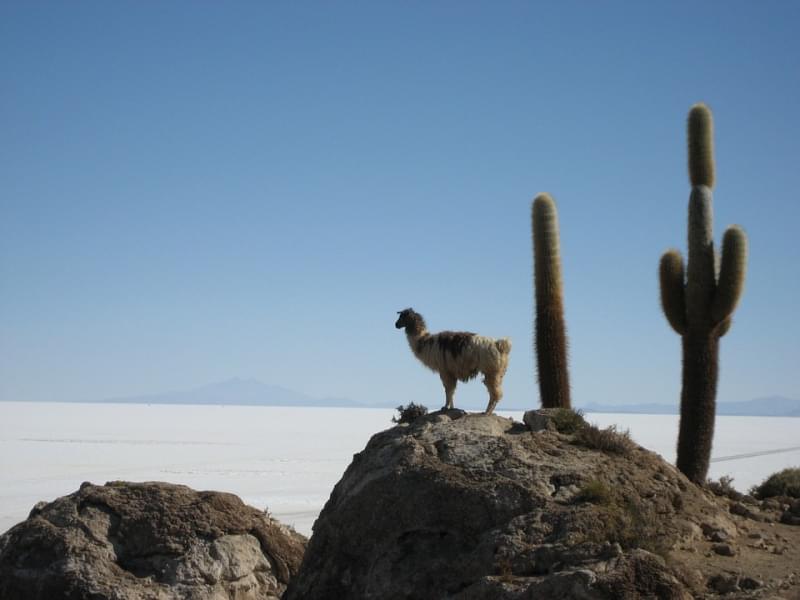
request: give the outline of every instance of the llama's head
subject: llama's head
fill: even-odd
[[[395,324],[397,329],[406,328],[407,332],[414,334],[422,333],[426,328],[424,320],[422,316],[411,308],[406,309],[398,312],[399,316]]]

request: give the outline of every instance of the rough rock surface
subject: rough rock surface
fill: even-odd
[[[688,598],[691,582],[672,570],[660,555],[674,547],[702,538],[702,523],[735,536],[736,529],[726,512],[657,455],[633,445],[627,455],[611,454],[575,445],[572,438],[545,427],[534,433],[521,424],[498,416],[468,415],[456,410],[429,415],[377,434],[353,460],[318,519],[301,569],[284,595],[287,600],[334,598],[402,598],[517,599],[538,597],[569,598]]]
[[[247,600],[280,598],[289,579],[298,569],[306,543],[305,538],[230,494],[215,492],[198,492],[184,486],[161,483],[112,482],[102,486],[84,483],[79,491],[48,504],[37,504],[28,519],[0,536],[0,600],[90,599],[95,600],[226,599]]]

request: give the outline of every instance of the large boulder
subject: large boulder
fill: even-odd
[[[708,495],[660,458],[615,432],[594,429],[584,436],[560,434],[553,425],[534,432],[524,425],[498,416],[466,415],[460,411],[437,412],[375,435],[348,468],[317,520],[300,572],[291,580],[285,600],[344,598],[353,599],[450,598],[463,599],[581,598],[688,598],[693,582],[670,567],[663,557],[671,550],[703,538],[703,526],[736,535],[736,526]]]
[[[290,578],[298,569],[306,544],[305,538],[230,494],[215,492],[198,492],[184,486],[162,483],[112,482],[102,486],[86,483],[76,492],[47,504],[40,503],[26,520],[0,536],[0,600],[21,600],[84,599],[101,600],[214,599],[261,600],[280,598]]]

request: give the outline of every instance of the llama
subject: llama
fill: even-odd
[[[442,410],[453,409],[453,398],[458,379],[465,382],[475,378],[481,372],[484,376],[483,381],[489,391],[489,402],[484,414],[490,415],[502,397],[502,380],[507,368],[509,355],[511,348],[511,341],[507,338],[497,340],[468,332],[459,332],[445,331],[434,334],[429,333],[422,315],[409,308],[400,312],[395,325],[397,329],[405,328],[407,338],[413,354],[428,368],[439,373],[446,395],[446,403]]]

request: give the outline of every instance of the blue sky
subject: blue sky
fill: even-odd
[[[574,403],[677,402],[680,384],[680,342],[660,312],[656,266],[664,249],[686,246],[685,114],[693,102],[704,101],[714,110],[716,129],[715,233],[718,242],[726,225],[738,222],[749,233],[751,251],[745,295],[722,346],[719,400],[734,401],[775,394],[799,398],[800,264],[797,229],[800,212],[800,4],[793,2],[556,2],[58,3],[6,1],[0,12],[0,400],[89,400],[190,387],[235,376],[252,377],[317,396],[346,396],[358,401],[439,404],[444,396],[438,377],[416,363],[394,322],[396,311],[411,305],[426,316],[431,329],[466,329],[514,341],[503,405],[532,407],[539,402],[533,366],[530,201],[541,190],[553,194],[559,209]],[[459,388],[456,405],[483,406],[486,391],[477,381]]]

